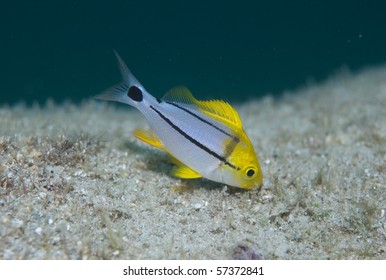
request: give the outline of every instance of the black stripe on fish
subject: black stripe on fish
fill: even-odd
[[[142,92],[139,88],[135,86],[131,86],[128,90],[127,92],[127,96],[133,100],[137,102],[141,102],[143,100],[143,96]]]
[[[229,162],[222,156],[211,150],[207,147],[190,136],[186,133],[158,110],[156,109],[152,106],[149,107],[154,111],[164,120],[174,129],[188,140],[195,145],[208,153],[221,161],[225,164],[237,170],[240,170],[240,168],[234,165]]]
[[[199,116],[193,112],[175,103],[166,101],[166,103],[174,106],[184,111],[201,121],[216,129],[221,132],[230,137],[237,143],[241,140],[237,137],[229,133],[218,127],[214,124],[210,122]]]

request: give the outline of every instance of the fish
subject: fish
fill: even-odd
[[[174,167],[171,171],[172,175],[179,178],[188,179],[203,178],[230,186],[245,189],[252,189],[256,187],[261,187],[263,180],[263,174],[253,146],[242,126],[242,121],[238,113],[228,102],[221,100],[197,100],[185,86],[179,86],[171,89],[160,99],[150,94],[134,76],[117,52],[115,51],[123,81],[94,97],[98,99],[119,102],[133,106],[143,114],[149,125],[150,129],[137,128],[133,133],[136,138],[169,154]]]

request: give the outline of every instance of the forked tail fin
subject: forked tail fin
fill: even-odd
[[[105,91],[95,96],[96,99],[106,100],[119,102],[135,106],[136,102],[141,102],[143,97],[142,93],[147,91],[144,88],[134,76],[117,52],[114,50],[116,56],[118,61],[120,70],[122,77],[122,81],[118,84],[111,87]]]

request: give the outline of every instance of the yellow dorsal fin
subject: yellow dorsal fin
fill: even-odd
[[[202,176],[198,173],[187,166],[177,159],[171,155],[170,160],[175,166],[171,172],[173,176],[186,179],[201,178]]]
[[[162,142],[159,139],[153,130],[146,130],[141,128],[137,128],[133,133],[135,137],[142,141],[151,145],[155,147],[160,149],[165,150],[165,149]]]
[[[210,117],[222,123],[236,131],[242,129],[242,122],[239,116],[237,111],[228,103],[224,101],[220,100],[211,100],[207,101],[197,101],[197,105],[201,112]]]
[[[200,101],[194,98],[191,92],[187,88],[183,86],[179,86],[172,89],[168,91],[162,99],[162,100],[172,102],[194,106],[195,107],[207,116],[216,120],[235,130],[242,130],[242,122],[236,110],[228,103],[224,101],[220,100],[216,100]]]

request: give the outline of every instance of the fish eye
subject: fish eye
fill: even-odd
[[[254,176],[255,174],[255,170],[252,168],[248,168],[246,172],[246,175],[250,178]]]

